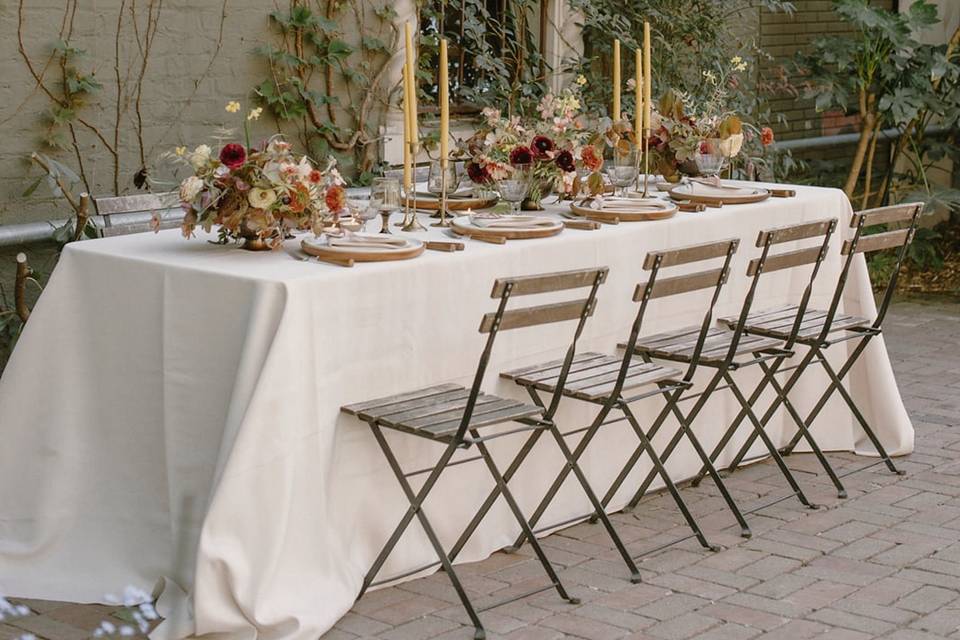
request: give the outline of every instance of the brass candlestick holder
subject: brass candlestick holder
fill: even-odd
[[[401,230],[407,232],[418,232],[427,230],[418,219],[415,204],[416,198],[416,158],[419,151],[419,143],[409,141],[410,155],[413,160],[412,165],[412,169],[411,184],[409,189],[405,189],[405,204],[404,219],[397,225],[401,226]],[[412,200],[415,206],[411,206],[411,200]]]
[[[432,227],[450,227],[452,223],[447,219],[448,187],[448,178],[449,158],[445,157],[441,157],[439,162],[440,164],[440,192],[439,211],[440,217],[439,221],[432,223]]]

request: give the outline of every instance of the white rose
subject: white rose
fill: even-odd
[[[195,150],[188,155],[188,161],[195,170],[198,170],[209,162],[211,155],[211,150],[209,146],[204,144],[198,146]]]
[[[737,155],[740,151],[743,143],[744,137],[742,133],[730,135],[728,138],[721,140],[719,145],[721,153],[727,158],[731,158]]]
[[[179,193],[181,202],[192,202],[205,186],[202,180],[196,176],[190,176],[181,182]]]
[[[257,209],[267,209],[277,201],[277,195],[272,189],[255,188],[250,190],[248,197],[248,201],[250,205]]]

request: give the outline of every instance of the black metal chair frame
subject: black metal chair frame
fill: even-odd
[[[580,397],[575,399],[599,405],[600,410],[590,425],[565,432],[555,432],[558,439],[580,433],[584,433],[572,453],[573,461],[579,460],[601,427],[626,420],[630,424],[640,443],[599,505],[593,504],[594,512],[549,525],[539,530],[552,529],[590,517],[591,521],[603,518],[606,525],[606,509],[620,485],[645,452],[654,466],[650,474],[660,476],[693,533],[646,551],[635,557],[640,558],[693,537],[704,547],[714,551],[719,548],[709,543],[663,465],[665,459],[658,455],[651,441],[668,416],[674,415],[680,426],[677,434],[686,435],[708,470],[713,468],[705,452],[677,404],[683,392],[690,387],[713,319],[714,309],[723,286],[728,279],[730,263],[740,241],[735,239],[666,251],[648,253],[643,268],[651,272],[647,282],[636,286],[634,301],[640,303],[620,366],[616,380],[608,396],[592,399]],[[628,374],[637,363],[632,351],[639,337],[650,299],[691,292],[713,287],[713,294],[699,331],[692,360],[682,378],[655,381],[657,388],[627,397],[623,394]],[[629,404],[658,394],[664,398],[665,405],[648,430],[644,431]],[[723,266],[717,269],[673,277],[657,279],[662,268],[708,260],[723,258]],[[561,470],[530,519],[531,525],[535,527],[572,470],[568,467]],[[745,531],[749,529],[718,473],[714,469],[711,474],[729,508]],[[515,380],[526,388],[535,403],[542,404],[536,386],[520,379]],[[514,544],[514,549],[519,548],[527,537],[523,533]],[[607,419],[614,410],[621,411],[622,417]],[[515,378],[512,373],[500,375]]]
[[[475,639],[486,637],[478,613],[551,589],[556,589],[560,597],[573,604],[580,602],[569,595],[536,539],[530,525],[507,486],[526,454],[518,454],[505,472],[501,473],[486,445],[486,441],[528,431],[535,442],[545,430],[555,431],[553,416],[558,406],[562,385],[549,407],[531,407],[531,415],[497,421],[489,416],[482,422],[484,427],[511,421],[523,426],[483,436],[472,421],[495,340],[500,331],[570,320],[578,320],[573,340],[567,352],[560,378],[565,380],[575,353],[576,345],[588,317],[594,313],[598,288],[606,279],[608,270],[604,267],[549,274],[497,279],[490,297],[499,299],[497,310],[484,316],[480,330],[488,335],[456,432],[439,438],[426,433],[413,433],[447,444],[434,466],[411,472],[403,471],[383,433],[383,428],[398,428],[397,424],[385,424],[377,415],[376,409],[391,405],[393,411],[416,396],[416,392],[344,407],[343,411],[368,422],[375,437],[410,504],[408,509],[365,576],[358,599],[370,588],[402,579],[439,565],[445,570],[475,629]],[[530,537],[534,551],[550,580],[550,584],[479,609],[472,604],[453,567],[453,563],[492,506],[501,494],[526,535]],[[495,487],[449,552],[445,551],[421,506],[447,467],[483,459],[495,482]],[[383,565],[414,517],[418,519],[440,560],[379,581],[374,581]],[[507,310],[511,297],[572,289],[590,288],[585,299]],[[475,447],[480,455],[452,461],[456,451]],[[410,476],[429,474],[419,490],[415,491],[409,483]],[[582,477],[575,461],[568,464]],[[598,502],[586,484],[585,488],[594,501]],[[616,534],[607,520],[608,527],[617,542]],[[566,455],[570,451],[561,446]]]
[[[818,508],[808,498],[763,427],[763,423],[754,413],[752,405],[760,396],[781,363],[793,355],[793,346],[821,264],[827,254],[830,238],[837,225],[836,218],[761,231],[755,244],[762,249],[760,256],[751,260],[747,272],[752,281],[738,316],[740,320],[732,331],[729,347],[722,361],[707,361],[700,363],[717,370],[702,391],[682,397],[679,401],[696,400],[685,419],[692,425],[714,392],[729,389],[742,408],[736,422],[738,426],[744,417],[748,418],[753,429],[752,437],[760,437],[793,492],[787,495],[754,507],[743,513],[749,515],[795,496],[803,505],[813,509]],[[809,280],[800,301],[798,313],[793,322],[789,338],[781,346],[764,348],[753,352],[752,359],[737,362],[737,356],[744,333],[743,323],[750,313],[761,276],[766,272],[802,266],[813,264]],[[766,365],[770,360],[774,363],[764,367],[764,376],[748,401],[731,372],[753,365]],[[776,244],[822,236],[821,244],[817,246],[771,255],[771,250]],[[646,493],[656,476],[651,472],[639,487],[627,508],[635,508]],[[712,466],[736,429],[729,429],[708,458]],[[662,450],[661,458],[665,462],[679,443],[683,434],[679,430]],[[741,536],[750,537],[749,528],[741,524]],[[701,471],[712,476],[714,472],[705,464]]]
[[[779,370],[782,374],[792,369],[792,374],[782,386],[773,376],[771,382],[777,396],[762,419],[765,425],[782,403],[797,427],[797,432],[781,450],[782,456],[791,454],[802,438],[807,441],[836,488],[840,499],[847,498],[847,492],[840,479],[883,463],[892,472],[902,475],[890,458],[885,449],[842,382],[874,337],[882,333],[881,326],[894,295],[900,270],[916,232],[923,209],[923,204],[897,205],[855,213],[851,218],[850,226],[854,229],[853,237],[841,245],[841,253],[845,258],[831,302],[824,316],[822,329],[814,336],[797,338],[797,342],[808,349],[798,364]],[[831,466],[810,432],[812,424],[834,392],[838,392],[879,455],[879,459],[871,464],[838,475]],[[856,254],[898,247],[896,262],[873,323],[867,326],[835,327],[834,322]],[[789,394],[809,366],[815,364],[822,365],[830,380],[827,388],[804,419],[789,398]],[[835,369],[826,358],[826,351],[830,346],[853,340],[859,340],[841,367]],[[746,455],[756,439],[752,435],[744,443],[728,467],[731,472],[746,460]],[[874,234],[863,234],[868,227],[905,221],[909,223],[905,228]],[[840,331],[846,332],[838,337],[831,336]],[[745,330],[751,331],[749,324]]]

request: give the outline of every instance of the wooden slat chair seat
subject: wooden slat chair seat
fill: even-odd
[[[807,308],[804,312],[802,321],[798,330],[796,341],[802,344],[807,344],[817,341],[827,325],[827,334],[866,328],[871,324],[871,320],[859,316],[837,313],[830,322],[828,310]],[[752,313],[748,316],[744,328],[747,335],[772,337],[784,341],[788,339],[799,310],[799,305],[786,305]],[[724,317],[719,320],[720,323],[732,329],[737,325],[739,317]]]
[[[564,396],[590,402],[605,399],[611,394],[619,376],[623,358],[619,356],[601,354],[593,352],[578,354],[574,359],[562,392]],[[563,361],[558,360],[538,365],[501,373],[501,377],[512,380],[521,385],[550,393],[555,392]],[[682,376],[682,372],[675,368],[635,359],[628,369],[623,384],[623,390],[632,390],[645,386],[678,379]]]
[[[373,421],[383,427],[447,443],[452,441],[461,423],[470,394],[469,388],[453,384],[444,384],[352,405],[343,406],[343,411],[366,421]],[[514,421],[522,421],[528,424],[540,424],[544,409],[535,405],[480,392],[469,421],[468,431]]]
[[[720,327],[712,327],[707,332],[699,356],[701,364],[710,365],[720,365],[730,352],[731,346],[735,346],[734,356],[748,355],[752,359],[754,353],[782,347],[783,343],[780,339],[762,336],[744,335],[734,344],[735,337],[732,332]],[[633,351],[638,354],[646,354],[653,358],[688,363],[693,360],[701,326],[693,326],[640,338]],[[734,360],[731,364],[735,367],[741,364]],[[620,344],[619,348],[625,348],[627,344]]]

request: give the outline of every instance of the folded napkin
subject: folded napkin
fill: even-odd
[[[332,247],[357,248],[367,248],[387,250],[393,250],[402,249],[407,246],[407,240],[403,238],[397,238],[384,235],[369,235],[354,234],[345,236],[334,236],[326,238],[328,245]]]
[[[508,229],[540,227],[552,227],[558,224],[556,220],[549,218],[525,215],[509,216],[501,216],[478,214],[470,217],[471,222],[474,226],[482,228],[493,228]]]
[[[653,199],[643,202],[639,201],[639,198],[619,198],[605,197],[602,202],[602,208],[598,210],[605,212],[623,212],[627,213],[650,212],[671,209],[673,205],[660,201],[652,201]]]
[[[690,193],[701,195],[719,196],[735,194],[750,194],[754,192],[754,189],[737,186],[712,183],[694,179],[682,187],[681,191],[686,191]]]

